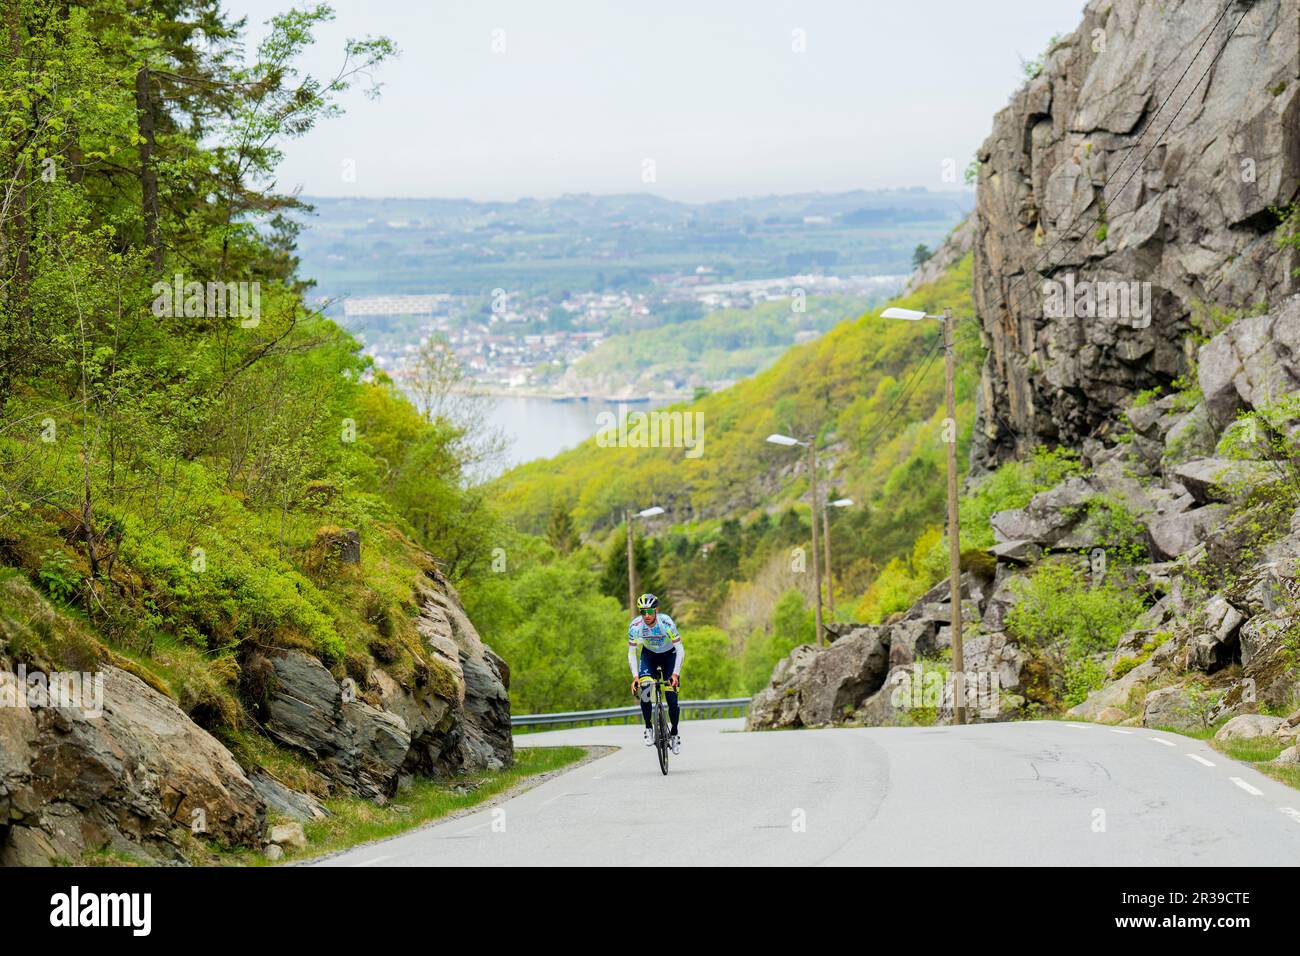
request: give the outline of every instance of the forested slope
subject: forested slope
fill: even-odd
[[[331,793],[389,794],[402,773],[451,773],[510,761],[506,668],[479,640],[447,578],[469,572],[487,551],[481,502],[462,482],[461,435],[444,421],[417,412],[342,331],[306,308],[292,250],[294,200],[273,189],[278,144],[336,111],[337,96],[393,53],[386,39],[349,42],[332,81],[297,72],[297,62],[329,8],[278,16],[261,45],[241,56],[238,29],[212,0],[148,6],[105,0],[76,5],[28,0],[9,6],[7,40],[0,47],[0,152],[6,197],[0,226],[0,679],[25,690],[20,674],[106,674],[106,723],[81,710],[0,708],[0,859],[44,863],[105,850],[162,857],[203,855],[187,840],[196,810],[211,824],[192,833],[227,846],[258,844],[269,804]]]

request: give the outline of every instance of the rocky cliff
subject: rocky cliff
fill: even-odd
[[[979,151],[974,297],[987,351],[973,458],[977,467],[989,467],[1040,443],[1078,445],[1112,425],[1132,394],[1188,375],[1194,360],[1189,336],[1209,332],[1214,313],[1273,306],[1295,289],[1295,253],[1274,241],[1279,209],[1295,201],[1300,173],[1300,31],[1296,0],[1258,0],[1225,6],[1218,0],[1157,4],[1135,0],[1092,0],[1078,29],[1048,51],[1041,74],[1026,84],[994,119],[993,131]],[[1135,282],[1142,307],[1106,308]],[[1075,309],[1062,300],[1068,287]]]
[[[1159,727],[1202,728],[1233,718],[1220,733],[1294,743],[1300,723],[1295,621],[1300,610],[1300,300],[1288,207],[1300,197],[1300,5],[1294,0],[1163,5],[1122,0],[1089,3],[1080,29],[1051,48],[1042,71],[1012,98],[982,149],[973,237],[975,301],[986,349],[972,452],[973,489],[997,466],[1043,446],[1068,448],[1079,460],[1078,474],[991,518],[992,548],[963,556],[964,692],[971,720],[1053,715]],[[950,673],[951,624],[944,581],[909,610],[877,626],[841,626],[829,648],[799,647],[780,664],[751,707],[750,727],[944,722],[951,719],[957,684]],[[1112,598],[1119,637],[1104,645],[1086,635],[1071,648],[1058,635],[1070,622],[1013,618],[1026,601],[1070,607],[1070,590]],[[1051,581],[1066,582],[1064,591],[1042,598]],[[1293,745],[1278,760],[1300,765]],[[949,259],[966,239],[955,234]]]
[[[0,865],[28,865],[81,860],[87,852],[110,851],[160,861],[184,862],[191,838],[231,847],[258,846],[268,839],[268,822],[287,817],[306,819],[324,812],[315,797],[289,788],[259,768],[242,765],[217,739],[197,725],[171,698],[130,671],[138,669],[103,646],[74,619],[51,607],[22,577],[0,581],[0,729]],[[242,665],[264,691],[263,700],[249,703],[255,725],[275,743],[310,763],[315,794],[351,793],[381,801],[395,792],[403,775],[442,775],[500,768],[512,762],[507,667],[480,639],[449,583],[431,569],[416,583],[417,629],[425,647],[414,677],[404,681],[377,666],[360,683],[299,649],[265,649],[249,656]],[[52,675],[87,677],[66,694]]]

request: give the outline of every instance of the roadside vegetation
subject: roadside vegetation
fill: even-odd
[[[303,824],[307,845],[299,848],[285,843],[280,862],[290,863],[334,853],[371,842],[386,839],[470,810],[509,792],[515,792],[539,782],[538,777],[569,767],[587,757],[589,750],[582,747],[534,747],[517,750],[514,765],[506,770],[462,776],[452,780],[416,779],[383,804],[355,796],[336,797],[322,801],[330,816]],[[274,864],[259,850],[221,851],[194,839],[186,846],[192,863],[205,865],[266,866]],[[143,861],[124,853],[97,851],[78,861],[83,865],[114,866],[146,865]],[[289,821],[275,817],[267,822],[272,826]]]

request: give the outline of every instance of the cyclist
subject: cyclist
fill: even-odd
[[[671,674],[666,696],[671,724],[669,745],[674,754],[680,753],[678,688],[680,681],[680,672],[684,656],[684,648],[676,626],[671,617],[659,612],[659,600],[655,595],[647,593],[638,598],[637,607],[640,614],[630,624],[628,634],[628,660],[633,678],[631,686],[633,695],[640,695],[640,705],[645,725],[644,740],[647,746],[654,746],[651,697],[655,670],[660,668],[666,674]],[[638,662],[638,646],[641,650]]]

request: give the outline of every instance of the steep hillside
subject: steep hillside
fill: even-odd
[[[974,243],[974,292],[986,344],[970,482],[962,506],[962,542],[986,547],[962,566],[964,673],[952,674],[952,620],[941,570],[930,577],[936,588],[880,623],[849,628],[828,650],[802,646],[781,662],[750,712],[753,728],[831,723],[916,724],[949,721],[961,693],[971,719],[995,720],[1049,714],[1202,733],[1212,729],[1226,746],[1249,737],[1254,759],[1273,758],[1269,771],[1297,782],[1300,689],[1295,622],[1300,613],[1300,296],[1296,296],[1297,102],[1297,13],[1294,3],[1217,4],[1195,0],[1169,8],[1134,2],[1090,3],[1079,31],[1052,46],[1042,70],[995,120],[994,133],[982,149]],[[1113,292],[1102,283],[1122,283],[1135,295],[1113,312],[1100,306]]]
[[[863,311],[873,300],[852,297],[818,296],[807,299],[800,311],[791,313],[791,299],[759,303],[748,309],[724,308],[696,318],[611,337],[576,362],[561,378],[561,387],[568,393],[641,396],[654,394],[689,395],[695,388],[718,389],[766,368],[796,342],[812,338],[842,321],[845,315]]]
[[[0,560],[0,864],[136,860],[202,860],[231,847],[260,850],[279,817],[312,817],[327,794],[387,800],[405,776],[445,776],[510,763],[508,667],[480,640],[449,580],[481,560],[492,523],[465,480],[464,448],[456,428],[418,413],[339,328],[306,307],[285,212],[299,204],[273,190],[278,141],[310,130],[357,75],[324,85],[293,67],[315,28],[333,15],[323,6],[274,20],[266,44],[245,52],[237,25],[211,4],[196,27],[190,9],[93,4],[14,6],[0,69],[0,174],[11,187],[0,221]],[[347,45],[352,65],[368,75],[392,52],[389,41],[375,38]],[[148,15],[149,65],[142,65],[137,17]]]

